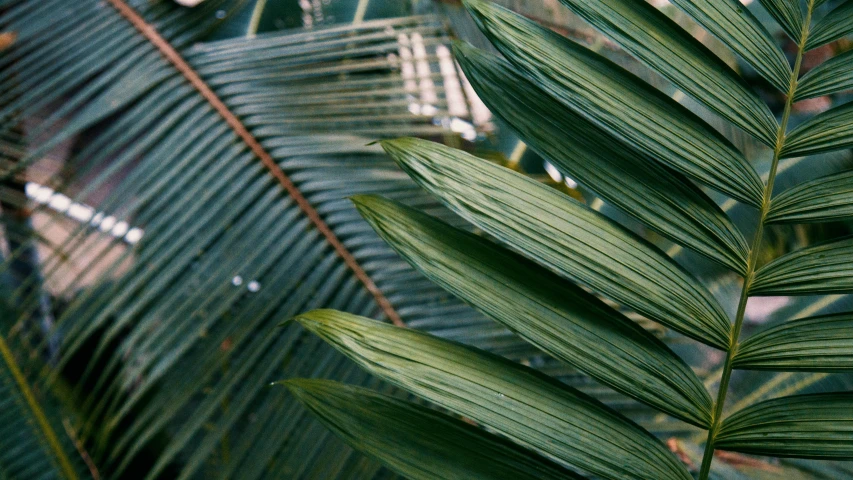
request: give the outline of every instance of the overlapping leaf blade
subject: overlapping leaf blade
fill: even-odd
[[[789,396],[762,402],[739,411],[724,420],[715,444],[717,448],[753,454],[786,457],[828,459],[848,459],[853,457],[853,418],[850,414],[853,409],[853,392]]]
[[[824,112],[808,120],[788,133],[782,153],[783,157],[803,156],[849,148],[853,143],[853,103],[847,103]]]
[[[746,269],[747,245],[741,234],[716,204],[682,175],[627,147],[604,131],[556,101],[501,59],[460,44],[456,49],[458,59],[467,77],[491,110],[509,124],[526,143],[550,160],[556,167],[567,175],[596,191],[599,195],[665,236],[741,273]]]
[[[853,370],[853,313],[841,313],[793,320],[785,322],[754,335],[739,345],[734,361],[734,368],[762,370],[830,372]]]
[[[317,310],[297,317],[297,321],[377,376],[451,411],[467,417],[541,453],[604,478],[616,479],[629,478],[690,479],[689,475],[682,465],[657,439],[629,420],[595,400],[539,372],[485,352],[409,329],[395,327],[354,315],[328,310]]]
[[[705,427],[710,423],[711,399],[698,378],[683,361],[652,335],[593,296],[542,268],[478,236],[464,232],[398,203],[378,197],[361,196],[354,199],[359,210],[386,242],[430,279],[555,357],[565,361],[615,389],[693,424]]]
[[[746,7],[737,0],[673,0],[672,3],[685,12],[750,64],[760,74],[774,86],[785,93],[788,89],[791,73],[791,69],[783,53],[776,45],[771,36]]]
[[[844,293],[853,291],[853,265],[850,261],[853,256],[853,236],[842,239],[826,242],[798,250],[778,258],[759,269],[749,291],[753,295],[802,295],[832,293]]]
[[[427,141],[406,138],[381,142],[385,149],[413,179],[463,217],[518,251],[559,274],[574,279],[652,319],[705,343],[722,348],[728,345],[729,321],[717,302],[699,282],[655,247],[618,224],[561,193],[522,175],[460,151]]]
[[[828,13],[815,24],[811,30],[805,48],[809,50],[813,49],[839,39],[853,33],[853,3],[846,1]]]
[[[301,379],[284,382],[290,391],[328,427],[354,448],[379,460],[406,478],[429,480],[438,479],[487,479],[504,480],[527,479],[578,479],[583,478],[548,460],[460,420],[419,405],[389,396],[378,394],[368,389],[349,386],[328,380],[305,380]]]
[[[804,19],[802,6],[798,0],[760,0],[761,4],[779,24],[786,33],[793,41],[798,43],[800,41]]]
[[[765,220],[770,223],[804,223],[834,221],[843,219],[853,216],[853,172],[842,172],[842,173],[825,176],[796,186],[784,191],[772,200],[771,207]]]
[[[560,0],[563,4],[621,45],[626,50],[697,100],[768,145],[774,145],[778,125],[766,104],[758,98],[751,88],[720,59],[665,15],[649,3],[629,0],[609,0],[592,3],[581,0]]]
[[[159,456],[134,474],[154,477],[192,478],[215,463],[221,478],[340,478],[348,460],[366,461],[336,440],[288,395],[262,387],[282,376],[342,375],[357,368],[316,338],[303,363],[294,344],[304,333],[280,336],[263,335],[270,322],[315,307],[337,308],[377,316],[376,303],[290,197],[203,98],[141,33],[106,1],[13,0],[0,9],[0,31],[15,30],[22,39],[0,58],[0,97],[27,95],[0,114],[24,114],[41,134],[63,125],[81,128],[109,115],[116,115],[87,133],[58,176],[42,180],[74,202],[86,203],[110,221],[145,230],[138,244],[112,236],[106,224],[73,221],[62,254],[88,275],[67,279],[60,254],[41,258],[44,275],[70,286],[58,294],[71,303],[59,314],[65,360],[75,355],[99,382],[85,411],[106,417],[90,451],[105,476],[120,477],[135,458],[155,444]],[[127,0],[127,4],[153,26],[203,78],[258,139],[335,232],[340,233],[381,291],[423,329],[446,330],[498,351],[522,355],[535,349],[448,296],[406,265],[370,229],[344,197],[365,191],[386,190],[405,202],[437,206],[376,147],[364,147],[371,137],[445,133],[426,116],[414,116],[392,98],[405,96],[403,89],[361,88],[399,82],[383,52],[398,53],[397,36],[420,34],[429,56],[446,38],[445,26],[435,17],[406,17],[325,28],[260,35],[250,41],[232,40],[187,47],[242,0],[209,0],[190,10],[169,1]],[[42,205],[36,211],[64,223],[69,219]],[[58,104],[59,110],[42,122],[40,106]],[[437,116],[446,113],[445,93],[438,88]],[[354,106],[366,106],[359,116],[342,116]],[[366,462],[365,475],[352,478],[370,478],[376,462]],[[223,443],[230,445],[227,461],[218,454]],[[302,92],[314,93],[306,109]],[[12,321],[29,322],[26,311]],[[437,316],[435,298],[445,299]],[[354,83],[346,72],[359,72]]]
[[[53,419],[48,417],[45,407],[53,407],[45,401],[46,395],[36,396],[17,365],[4,339],[0,336],[0,478],[6,479],[25,478],[37,478],[75,480],[79,477],[79,467],[72,462],[74,450],[67,438],[60,438],[55,430]],[[0,307],[0,314],[5,311]]]
[[[799,81],[795,97],[796,101],[832,94],[853,88],[853,49],[833,57],[807,72]]]
[[[523,17],[498,6],[478,0],[468,0],[467,4],[481,28],[506,58],[537,82],[538,86],[606,131],[661,162],[739,200],[755,206],[760,205],[762,194],[762,183],[753,169],[731,143],[694,114],[670,98],[607,59]]]

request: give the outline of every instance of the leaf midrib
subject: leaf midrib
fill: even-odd
[[[712,424],[709,429],[698,480],[707,480],[714,454],[714,445],[722,423],[722,418],[729,382],[733,368],[732,362],[738,350],[740,334],[751,284],[754,279],[763,236],[765,221],[770,209],[773,189],[778,166],[786,137],[786,130],[795,96],[803,56],[808,37],[815,0],[808,0],[806,16],[803,21],[796,59],[790,78],[785,106],[777,134],[777,138],[770,170],[765,188],[757,226],[750,249],[747,271],[743,283],[734,325],[732,326],[730,344],[726,357],[712,416]]]

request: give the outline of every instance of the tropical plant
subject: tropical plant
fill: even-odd
[[[278,322],[310,308],[334,308],[407,324],[521,359],[533,351],[508,332],[430,284],[380,240],[345,197],[375,190],[455,222],[450,213],[416,186],[371,140],[401,135],[443,136],[449,131],[430,116],[412,116],[399,64],[400,38],[419,38],[431,70],[425,77],[439,87],[444,77],[435,64],[436,48],[450,43],[443,22],[433,17],[409,17],[260,35],[251,20],[244,38],[197,43],[243,6],[241,1],[208,0],[189,10],[169,1],[0,1],[0,86],[0,185],[7,250],[3,250],[0,327],[3,439],[27,438],[0,450],[0,476],[84,476],[168,478],[367,478],[391,475],[341,443],[280,389],[268,385],[281,377],[327,377],[376,387],[377,381],[299,327],[276,329]],[[16,212],[32,216],[41,230],[61,231],[60,242],[52,245],[26,222],[13,222]],[[28,264],[33,241],[48,249],[30,274],[18,275],[15,265]],[[447,100],[436,87],[435,116],[448,116]]]
[[[763,144],[770,157],[765,179],[756,172],[758,158],[751,160],[697,114],[599,54],[506,9],[482,0],[465,0],[473,18],[503,58],[458,43],[455,50],[463,69],[484,102],[531,146],[563,172],[656,233],[738,275],[736,303],[724,306],[692,272],[638,234],[566,195],[488,161],[435,143],[408,138],[380,142],[384,148],[416,182],[492,239],[461,230],[397,202],[377,196],[358,196],[353,199],[361,214],[396,251],[430,279],[549,354],[578,368],[602,383],[653,408],[704,430],[704,452],[696,469],[701,480],[709,477],[716,451],[810,459],[853,459],[853,391],[785,395],[726,411],[729,386],[735,370],[831,373],[853,370],[853,326],[850,313],[792,318],[747,337],[742,334],[747,303],[754,296],[851,293],[852,239],[840,237],[767,260],[765,238],[774,224],[819,222],[848,217],[851,185],[847,171],[773,193],[782,160],[853,147],[853,107],[838,105],[789,129],[794,102],[848,89],[853,68],[845,53],[802,75],[804,54],[853,32],[849,1],[832,10],[821,1],[761,0],[764,7],[796,44],[793,67],[763,26],[737,0],[676,0],[672,2],[739,56],[787,99],[779,118],[732,69],[650,3],[628,0],[561,0],[564,4],[699,104]],[[502,436],[541,455],[540,469],[552,468],[551,460],[571,469],[546,474],[570,478],[575,470],[601,478],[692,479],[685,463],[647,431],[612,408],[533,369],[468,346],[342,312],[319,310],[297,316],[297,321],[375,375],[483,427],[487,432],[476,441],[503,446]],[[437,474],[433,449],[416,449],[419,439],[398,424],[423,425],[437,414],[383,400],[333,383],[289,382],[311,411],[349,442],[411,478],[469,478],[458,458],[447,454]],[[715,399],[687,364],[667,346],[595,294],[725,354]],[[750,223],[738,227],[695,181],[753,209]],[[445,415],[435,433],[455,445],[464,420]],[[364,395],[351,411],[345,399]],[[517,453],[510,457],[526,463],[535,458]],[[383,441],[401,448],[376,448]]]

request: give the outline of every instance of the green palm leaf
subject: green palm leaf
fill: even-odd
[[[397,53],[398,35],[420,36],[431,53],[447,39],[444,26],[433,17],[399,18],[352,26],[279,33],[209,44],[193,43],[240,3],[210,0],[191,10],[163,2],[132,1],[130,5],[186,64],[183,72],[112,6],[89,0],[73,3],[16,1],[0,18],[0,29],[18,31],[18,41],[2,60],[4,130],[20,118],[40,117],[43,105],[59,105],[44,121],[36,121],[30,136],[48,138],[13,165],[1,165],[7,177],[25,171],[40,172],[43,151],[97,124],[98,133],[67,161],[75,168],[43,181],[75,204],[95,204],[97,215],[72,226],[60,250],[66,257],[46,256],[41,266],[46,278],[67,280],[59,294],[71,303],[57,319],[63,336],[58,371],[83,357],[86,387],[76,391],[87,421],[80,436],[92,439],[91,451],[105,475],[121,475],[153,447],[158,455],[140,475],[163,476],[180,462],[179,479],[196,476],[215,465],[224,478],[300,477],[373,476],[379,468],[375,462],[365,462],[308,417],[291,398],[263,387],[282,376],[328,376],[362,384],[368,377],[317,339],[306,343],[300,330],[278,335],[266,334],[280,319],[310,308],[331,307],[377,317],[403,311],[407,321],[517,357],[534,350],[425,281],[379,240],[344,197],[377,189],[409,203],[428,206],[449,217],[375,147],[367,147],[364,135],[437,134],[447,130],[409,112],[405,88],[397,87],[388,53]],[[262,164],[255,149],[188,78],[196,74],[273,159],[274,169]],[[346,73],[361,75],[362,84],[384,87],[367,92],[340,79]],[[113,226],[137,226],[145,235],[133,242]],[[296,450],[337,460],[312,466]],[[67,221],[45,205],[36,210],[54,224]],[[80,265],[78,277],[63,278],[67,261]],[[12,323],[24,324],[33,315],[28,306]],[[31,278],[15,294],[30,296]],[[335,248],[318,217],[341,243]],[[321,362],[289,361],[304,354]],[[284,183],[269,172],[280,169],[287,176]],[[223,443],[233,448],[226,459],[220,456]],[[446,112],[446,99],[439,98],[434,108]],[[24,340],[13,346],[30,354]],[[38,387],[47,388],[46,378],[36,378]],[[347,264],[341,251],[355,259]]]
[[[750,293],[754,295],[799,295],[829,293],[842,293],[849,292],[853,286],[851,271],[852,266],[849,261],[853,247],[853,239],[847,238],[841,240],[831,241],[801,249],[774,260],[757,271],[755,279],[750,288]]]
[[[0,355],[3,361],[0,365],[0,478],[59,478],[70,480],[80,478],[79,467],[72,462],[68,442],[63,442],[54,429],[54,420],[49,418],[45,412],[45,403],[34,394],[5,340],[0,335]]]
[[[853,104],[844,104],[824,112],[804,122],[788,134],[782,156],[787,157],[800,156],[832,151],[850,147],[853,143]]]
[[[761,0],[761,4],[779,24],[789,37],[796,42],[801,38],[803,25],[803,10],[800,2],[791,0]]]
[[[354,200],[361,213],[389,244],[429,278],[555,357],[575,366],[615,389],[693,424],[706,427],[710,420],[710,397],[695,374],[662,343],[640,327],[584,291],[547,271],[481,238],[455,229],[440,221],[380,197],[358,196]]]
[[[777,195],[774,199],[767,217],[767,222],[780,223],[795,223],[824,222],[844,219],[853,215],[853,201],[851,201],[851,192],[853,192],[853,173],[849,172],[830,175],[800,184]]]
[[[444,146],[414,139],[399,139],[382,142],[383,147],[420,185],[440,198],[449,208],[526,256],[564,276],[571,278],[651,318],[710,345],[721,347],[728,343],[728,320],[714,299],[696,280],[657,249],[623,227],[565,195],[512,171]],[[548,222],[531,222],[529,212],[534,212]]]
[[[790,83],[791,69],[781,50],[775,45],[770,35],[750,11],[737,0],[674,0],[673,4],[686,13],[745,60],[768,81],[779,90],[787,91]]]
[[[374,374],[450,410],[487,426],[520,443],[548,456],[604,478],[690,478],[683,466],[658,440],[624,417],[595,400],[536,371],[491,354],[415,331],[400,328],[341,312],[319,310],[300,315],[296,320]],[[490,372],[501,372],[498,377]]]
[[[829,12],[812,27],[812,31],[806,44],[806,49],[810,50],[826,44],[853,33],[853,5],[845,2]]]
[[[735,368],[783,371],[809,371],[822,372],[845,371],[853,369],[853,320],[850,313],[843,313],[792,320],[762,331],[745,340],[740,346],[734,361]]]
[[[853,68],[851,60],[853,56],[853,51],[848,51],[831,58],[810,70],[799,80],[795,100],[801,100],[823,96],[843,91],[853,87],[853,76],[851,72]]]
[[[743,271],[746,264],[747,246],[740,233],[718,207],[686,178],[636,151],[626,147],[608,134],[569,109],[560,106],[555,99],[536,87],[503,60],[457,44],[456,52],[463,69],[475,88],[494,112],[512,126],[524,141],[547,158],[568,176],[592,188],[607,200],[669,238],[717,261],[735,271]]]
[[[505,9],[479,0],[471,0],[468,5],[482,29],[506,58],[562,103],[585,116],[603,129],[670,167],[751,205],[759,205],[761,196],[761,181],[739,152],[724,138],[691,112],[657,90],[601,56],[524,18]]]
[[[778,125],[766,104],[760,100],[748,85],[723,62],[684,30],[649,3],[614,0],[592,4],[577,0],[562,0],[563,4],[617,42],[627,51],[691,96],[764,143],[773,147]]]
[[[381,460],[406,478],[430,480],[435,478],[452,479],[577,479],[581,477],[549,461],[450,416],[436,412],[425,407],[384,395],[377,394],[368,389],[351,387],[334,382],[321,380],[290,380],[285,384],[299,400],[315,413],[324,423],[355,448]]]
[[[853,404],[853,395],[848,392],[784,397],[759,403],[736,413],[724,421],[717,444],[720,448],[762,455],[791,456],[802,458],[830,458],[849,459],[853,453],[849,412]]]

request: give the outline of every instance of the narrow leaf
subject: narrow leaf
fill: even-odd
[[[795,97],[796,101],[828,95],[853,88],[853,50],[849,50],[833,57],[809,71],[799,80]]]
[[[471,83],[491,110],[509,124],[528,145],[547,158],[560,170],[570,177],[593,189],[603,198],[675,242],[688,247],[740,273],[746,270],[747,245],[741,234],[715,203],[686,178],[646,156],[625,146],[606,132],[556,101],[515,70],[511,65],[499,58],[458,44],[456,56]]]
[[[739,0],[673,0],[672,2],[749,63],[754,69],[780,91],[787,92],[791,78],[791,68],[783,53],[777,46],[772,37],[745,6]]]
[[[728,344],[730,322],[714,298],[698,281],[659,250],[637,235],[558,191],[515,172],[457,150],[427,141],[407,138],[381,142],[384,148],[414,180],[464,218],[531,259],[563,276],[573,279],[654,320],[710,345],[725,348]]]
[[[823,222],[839,220],[853,216],[853,172],[844,172],[837,174],[829,175],[798,185],[783,192],[773,199],[766,221],[770,223],[804,223]]]
[[[785,457],[828,459],[848,459],[853,457],[853,392],[789,396],[762,402],[744,409],[724,420],[715,444],[717,448],[752,454]]]
[[[799,44],[801,38],[804,21],[803,10],[799,0],[760,0],[761,4],[779,24],[789,37],[790,39]]]
[[[375,375],[451,411],[469,418],[500,433],[515,442],[601,477],[615,479],[632,478],[691,479],[686,470],[659,440],[626,418],[595,400],[537,371],[486,352],[408,329],[393,326],[350,314],[328,310],[316,310],[297,317],[297,321]]]
[[[626,50],[695,99],[768,145],[775,145],[778,124],[769,108],[732,69],[699,42],[651,4],[632,0],[604,0],[593,3],[582,0],[560,0],[563,4],[621,45]]]
[[[406,478],[427,480],[442,479],[489,479],[504,480],[527,479],[577,479],[581,477],[533,453],[457,419],[422,406],[368,390],[327,380],[314,380],[298,379],[284,383],[299,401],[307,407],[329,428],[353,448],[378,460]]]
[[[0,477],[5,478],[7,474],[12,478],[19,475],[24,476],[25,472],[45,478],[52,478],[72,480],[79,478],[77,472],[68,455],[65,447],[57,434],[40,401],[35,395],[17,362],[4,337],[0,334],[0,395],[0,418],[3,422],[0,427],[4,434],[0,441]],[[27,449],[26,456],[22,459],[22,452],[15,449]]]
[[[760,206],[763,190],[762,183],[757,174],[730,142],[690,111],[656,89],[607,59],[533,22],[502,7],[479,0],[467,0],[467,4],[484,32],[507,59],[537,82],[541,88],[567,106],[580,113],[607,132],[663,163],[735,198],[753,206]]]
[[[805,46],[806,50],[810,50],[839,39],[853,33],[853,3],[846,1],[828,13],[813,26]]]
[[[853,370],[853,313],[844,313],[806,318],[789,321],[755,334],[741,344],[734,359],[734,368],[760,370],[830,372]]]
[[[372,196],[361,196],[353,199],[359,210],[382,238],[415,267],[436,283],[553,356],[570,364],[617,390],[695,425],[706,427],[710,422],[711,400],[702,383],[686,364],[653,335],[585,291],[531,262],[478,236],[456,229],[431,217],[392,201]]]
[[[821,113],[800,125],[788,134],[781,154],[784,158],[809,155],[848,148],[853,146],[853,103],[847,103]]]
[[[834,293],[847,293],[853,291],[853,264],[850,260],[853,253],[853,236],[842,239],[823,243],[799,250],[783,256],[760,268],[750,289],[750,295],[804,295]]]

